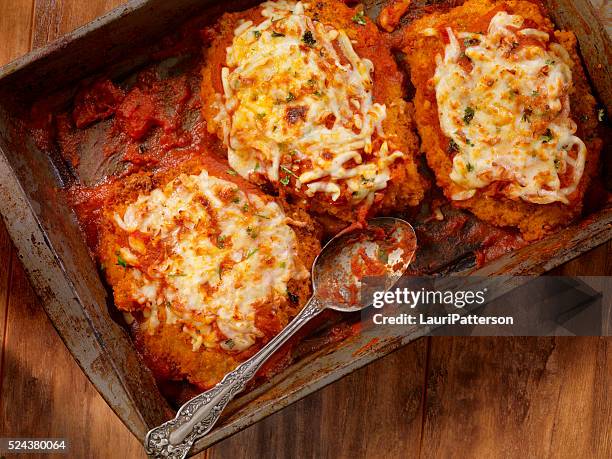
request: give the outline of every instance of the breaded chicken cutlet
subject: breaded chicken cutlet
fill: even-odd
[[[584,194],[592,177],[597,171],[602,141],[596,135],[597,121],[596,101],[591,93],[576,50],[577,43],[573,32],[555,30],[540,4],[530,1],[512,1],[471,0],[447,12],[433,13],[413,22],[405,33],[405,51],[416,93],[415,102],[417,124],[428,163],[435,172],[437,183],[455,206],[468,209],[481,219],[499,226],[517,226],[526,240],[534,240],[568,223],[581,212]]]
[[[218,23],[216,35],[206,56],[202,85],[203,113],[210,131],[217,134],[226,147],[230,166],[240,175],[256,183],[271,185],[278,193],[291,195],[306,203],[310,213],[331,216],[348,224],[377,212],[398,212],[417,204],[423,199],[425,183],[417,172],[414,158],[418,151],[418,142],[407,103],[402,99],[402,74],[376,26],[366,17],[336,0],[325,0],[305,3],[288,1],[266,2],[245,12],[225,14]]]
[[[124,180],[113,204],[104,209],[100,230],[99,258],[108,281],[112,287],[117,308],[125,314],[137,346],[157,378],[165,380],[187,380],[201,389],[209,388],[278,333],[303,306],[311,294],[309,276],[310,267],[320,248],[320,232],[303,210],[265,195],[243,179],[227,174],[227,166],[209,159],[203,162],[193,161],[161,177],[141,172]]]

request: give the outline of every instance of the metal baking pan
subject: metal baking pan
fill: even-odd
[[[213,20],[224,10],[246,8],[253,2],[217,2],[213,0],[133,0],[53,43],[1,68],[0,75],[0,210],[26,270],[53,324],[78,363],[100,393],[133,434],[142,440],[148,430],[173,416],[173,409],[159,391],[151,374],[138,356],[124,327],[113,319],[112,301],[89,254],[75,217],[59,190],[64,184],[62,166],[53,156],[38,150],[31,131],[23,131],[21,121],[34,99],[51,94],[60,99],[70,100],[78,81],[101,72],[112,78],[122,78],[146,64],[152,44],[193,16],[207,14]],[[304,346],[295,362],[270,380],[234,400],[215,429],[193,448],[197,452],[378,358],[417,338],[415,334],[385,336],[384,331],[371,329],[327,345],[324,338],[307,338],[317,346]],[[469,264],[452,268],[481,275],[506,274],[541,274],[612,238],[612,206],[605,206],[569,227],[545,239],[503,256],[477,270]],[[583,60],[594,90],[608,116],[612,115],[612,82],[610,78],[610,38],[594,12],[589,0],[546,0],[546,4],[558,28],[572,29],[577,35]],[[365,1],[368,14],[375,16],[385,1]],[[611,160],[604,146],[602,160],[606,176]],[[432,3],[424,0],[413,2],[417,6]]]

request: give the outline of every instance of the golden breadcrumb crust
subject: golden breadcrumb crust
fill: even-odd
[[[568,52],[574,63],[572,67],[574,90],[570,97],[572,118],[578,125],[577,135],[585,142],[587,149],[586,165],[583,176],[576,190],[570,198],[570,204],[554,203],[542,205],[495,196],[481,189],[474,197],[464,201],[452,201],[455,206],[468,209],[481,219],[496,225],[518,227],[526,240],[535,240],[570,222],[581,213],[583,197],[592,177],[596,175],[602,142],[597,136],[597,123],[596,102],[591,92],[576,49],[577,43],[574,34],[568,31],[555,31],[552,22],[547,18],[541,5],[531,1],[517,1],[469,0],[461,6],[446,12],[435,12],[416,21],[405,31],[405,51],[410,68],[412,82],[416,89],[415,104],[417,125],[428,164],[435,173],[437,182],[450,200],[452,183],[449,175],[452,168],[452,161],[448,149],[449,140],[443,133],[440,127],[434,87],[432,81],[436,66],[435,55],[443,55],[445,46],[440,33],[434,36],[427,36],[420,32],[429,27],[443,32],[447,26],[455,30],[477,32],[486,31],[491,18],[500,11],[516,14],[534,22],[538,28],[550,33]]]
[[[400,212],[411,206],[416,206],[423,199],[426,183],[417,171],[415,157],[419,151],[419,146],[412,117],[411,105],[403,100],[403,77],[382,35],[369,19],[364,27],[351,20],[357,11],[336,0],[324,0],[310,3],[306,11],[316,20],[340,30],[344,30],[352,41],[355,50],[360,57],[370,59],[374,65],[373,88],[374,101],[387,106],[387,117],[382,126],[393,150],[397,149],[405,153],[405,158],[396,160],[391,167],[391,177],[386,189],[379,193],[375,203],[367,214]],[[231,45],[237,25],[239,20],[251,20],[256,24],[264,20],[260,13],[260,6],[242,12],[224,14],[217,25],[216,36],[206,54],[201,88],[202,108],[203,115],[208,124],[209,131],[215,133],[222,139],[221,127],[213,120],[217,113],[214,107],[217,93],[222,95],[221,70],[226,64],[226,48]],[[308,202],[309,211],[314,214],[330,215],[347,223],[366,217],[364,213],[346,204],[340,205],[316,196],[312,198],[297,195]],[[279,193],[285,193],[284,187],[279,187]]]

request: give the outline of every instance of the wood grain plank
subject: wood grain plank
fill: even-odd
[[[427,380],[427,397],[425,403],[425,424],[423,432],[422,457],[438,457],[452,451],[452,457],[571,457],[612,458],[612,398],[612,340],[608,338],[503,338],[432,338],[430,369]],[[560,267],[551,273],[555,275],[612,275],[612,243],[607,243]]]
[[[0,0],[0,35],[2,38],[0,41],[0,66],[16,58],[29,51],[30,47],[34,0]]]
[[[370,457],[401,458],[417,455],[421,432],[422,410],[421,402],[425,371],[428,339],[423,339],[409,345],[317,392],[209,449],[209,457],[235,459],[261,457],[287,458],[302,457],[323,457],[346,458]]]
[[[0,66],[18,57],[28,51],[30,46],[34,0],[24,0],[16,3],[10,0],[0,0]],[[2,378],[4,370],[4,348],[5,350],[9,293],[10,289],[10,276],[14,249],[3,221],[0,219],[0,265],[0,395],[2,391]],[[0,396],[0,406],[3,400]]]
[[[610,241],[563,265],[550,273],[551,275],[570,276],[607,276],[612,275],[612,241]]]
[[[54,40],[82,25],[100,16],[114,8],[126,2],[126,0],[89,0],[86,2],[75,0],[35,0],[35,5],[33,29],[33,38],[32,43],[34,48],[41,46]]]
[[[559,371],[566,375],[563,381],[555,381],[559,388],[559,397],[556,405],[555,420],[551,434],[550,449],[552,456],[562,454],[571,457],[587,456],[591,458],[612,458],[612,402],[610,398],[612,391],[612,340],[603,337],[573,339],[564,337],[556,339],[559,355]]]
[[[120,450],[122,457],[136,458],[145,457],[142,447],[115,415],[87,379],[62,343],[43,310],[30,286],[20,262],[13,256],[14,269],[8,300],[8,310],[6,342],[0,412],[0,432],[5,436],[66,437],[71,445],[70,457],[88,457],[115,458]],[[90,0],[85,4],[77,0],[44,1],[37,1],[33,11],[30,7],[30,16],[34,12],[32,43],[39,47],[123,2]],[[15,52],[27,52],[27,47],[14,47]],[[15,23],[25,23],[23,18],[12,18]],[[26,46],[31,42],[28,32]],[[0,29],[3,37],[6,30]],[[20,2],[10,2],[14,6]]]
[[[605,458],[612,457],[610,434],[612,430],[612,417],[610,413],[610,357],[612,342],[606,338],[460,338],[444,337],[433,340],[425,408],[426,412],[422,450],[423,457],[514,457],[532,457]]]
[[[141,445],[109,408],[82,372],[57,335],[32,289],[20,262],[15,260],[10,295],[2,398],[5,402],[0,408],[0,430],[3,436],[65,437],[71,444],[71,457],[91,457],[91,451],[96,451],[95,457],[116,457],[116,451],[125,451],[127,458],[145,457]]]
[[[0,218],[0,260],[3,260],[0,264],[0,395],[2,392],[2,385],[3,365],[4,359],[3,359],[5,344],[5,334],[7,326],[6,320],[8,311],[8,303],[10,287],[12,266],[13,246],[3,221]],[[0,396],[0,405],[3,399]]]

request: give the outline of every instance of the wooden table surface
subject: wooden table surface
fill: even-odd
[[[360,370],[209,449],[198,457],[225,458],[295,457],[299,451],[305,457],[533,457],[612,458],[612,341],[608,338],[424,338]],[[71,443],[71,458],[144,458],[140,443],[131,435],[81,372],[51,325],[30,286],[4,226],[0,223],[0,419],[0,437],[67,437]],[[0,65],[50,41],[117,6],[123,0],[0,0]],[[612,275],[612,244],[604,245],[559,269],[560,274]]]

